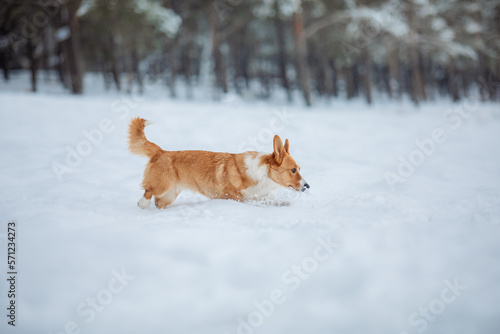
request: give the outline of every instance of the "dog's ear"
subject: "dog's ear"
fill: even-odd
[[[286,153],[289,153],[289,140],[287,139],[286,138],[284,146],[284,151],[285,149]]]
[[[274,138],[273,142],[274,150],[274,158],[275,160],[280,166],[283,161],[284,156],[285,152],[285,149],[283,145],[282,141],[278,135],[275,135]]]

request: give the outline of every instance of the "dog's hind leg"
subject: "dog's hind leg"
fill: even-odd
[[[152,196],[153,196],[152,192],[149,190],[145,190],[145,192],[143,196],[138,202],[138,206],[142,209],[148,208],[150,205]]]
[[[175,201],[179,193],[176,189],[172,189],[163,194],[160,196],[155,196],[155,204],[158,209],[164,209],[170,204]]]

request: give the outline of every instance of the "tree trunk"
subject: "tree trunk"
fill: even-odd
[[[65,70],[66,66],[66,62],[63,50],[62,42],[57,45],[57,53],[58,61],[56,67],[58,74],[58,79],[65,89],[69,88],[68,81],[67,77],[66,76],[67,71]]]
[[[49,29],[44,29],[41,34],[43,46],[43,52],[41,58],[41,68],[44,68],[45,72],[45,76],[44,77],[46,83],[50,82],[51,73],[50,60],[53,55],[51,54],[51,50],[49,41],[53,35],[54,32]]]
[[[118,66],[115,60],[113,60],[113,61],[111,64],[111,73],[117,90],[120,91],[121,89],[120,71]]]
[[[307,56],[308,53],[307,48],[307,43],[306,38],[304,32],[304,28],[302,16],[302,9],[299,3],[299,8],[295,11],[293,15],[294,31],[294,39],[296,52],[297,62],[297,68],[298,78],[302,89],[305,102],[307,106],[311,106],[310,89],[309,85],[310,77]]]
[[[426,61],[426,65],[425,70],[428,74],[429,73],[426,86],[427,86],[426,93],[427,91],[427,96],[430,101],[435,100],[436,96],[437,88],[437,84],[436,80],[435,75],[432,74],[435,73],[436,64],[435,66],[433,59],[427,56]],[[459,96],[460,94],[460,90],[458,84],[457,84],[456,88],[458,93]],[[457,75],[455,73],[455,82],[458,83],[458,79]]]
[[[456,83],[456,78],[454,64],[452,56],[448,56],[447,63],[448,89],[453,101],[455,102],[460,100],[458,89],[458,87]]]
[[[355,64],[350,67],[350,70],[352,74],[352,80],[354,96],[359,96],[360,92],[360,83],[359,74],[358,65]]]
[[[209,29],[211,32],[211,37],[212,57],[214,61],[214,69],[216,81],[217,88],[222,90],[222,92],[227,93],[228,91],[226,69],[222,53],[220,47],[222,43],[221,39],[221,35],[219,31],[219,26],[217,16],[216,7],[212,5],[209,8],[208,21],[209,19]]]
[[[424,101],[427,100],[427,96],[423,79],[422,73],[419,64],[418,46],[414,45],[410,48],[411,57],[410,55],[411,63],[412,83],[415,98],[415,102],[417,105],[419,101],[422,100]]]
[[[139,69],[139,58],[136,50],[134,49],[132,53],[132,59],[133,71],[135,76],[135,80],[136,80],[139,87],[139,94],[143,94],[144,90],[144,88],[143,79]]]
[[[365,50],[363,57],[363,63],[362,80],[364,88],[365,97],[368,104],[372,104],[372,96],[371,81],[371,77],[370,73],[371,69],[371,57],[367,50],[366,52]]]
[[[38,60],[35,54],[35,47],[33,39],[28,39],[27,44],[27,51],[31,76],[31,88],[32,92],[36,92],[37,90],[37,80]]]
[[[286,90],[288,102],[292,102],[292,96],[291,92],[290,85],[287,75],[287,60],[286,45],[284,25],[280,18],[280,14],[279,1],[275,0],[274,5],[275,15],[274,22],[276,33],[278,48],[278,56],[279,76],[280,76],[283,88]]]
[[[10,79],[9,70],[9,61],[11,57],[11,51],[10,47],[4,47],[0,49],[0,66],[2,67],[4,80],[7,81]],[[0,28],[0,35],[4,36],[9,34],[10,27],[7,25],[10,21],[10,17],[12,10],[15,6],[7,4],[4,4],[5,8],[3,13],[4,15],[1,20],[3,24]]]
[[[338,86],[339,70],[336,65],[336,64],[335,60],[331,60],[329,63],[330,67],[333,71],[332,76],[332,93],[334,97],[337,97],[338,95]]]
[[[421,100],[427,100],[426,93],[424,83],[421,71],[419,57],[419,52],[417,36],[416,32],[415,11],[413,0],[409,0],[408,3],[409,9],[408,7],[407,15],[409,30],[409,56],[410,60],[411,82],[411,96],[414,103],[418,105]]]
[[[215,42],[216,48],[214,48],[215,71],[216,76],[217,80],[217,86],[221,89],[223,93],[227,93],[228,91],[227,77],[226,68],[222,53],[219,46],[219,42],[217,39]]]
[[[388,57],[387,62],[388,60],[388,83],[387,81],[388,89],[388,93],[390,98],[395,98],[400,99],[402,91],[401,92],[402,86],[400,78],[400,74],[399,61],[395,50],[390,47],[391,46],[386,45],[386,50]]]
[[[224,94],[228,92],[227,80],[226,69],[222,53],[220,47],[221,42],[220,39],[220,35],[218,32],[217,28],[213,37],[213,55],[215,66],[214,70],[215,70],[216,79],[218,88],[220,88]]]
[[[500,62],[497,58],[494,65],[493,64],[492,72],[492,76],[491,80],[496,82],[492,82],[492,85],[494,94],[493,99],[497,101],[500,97]],[[497,4],[495,11],[496,33],[496,37],[500,36],[500,4]]]
[[[468,96],[470,84],[473,80],[473,79],[470,80],[469,78],[470,76],[468,72],[470,71],[466,70],[461,70],[459,74],[460,76],[460,87],[462,94],[462,96]]]
[[[355,81],[354,74],[353,75],[354,70],[353,66],[349,66],[351,67],[346,67],[343,69],[346,85],[347,99],[351,99],[355,97],[356,93],[355,85]]]
[[[322,63],[322,67],[324,74],[324,87],[327,98],[329,98],[334,95],[334,88],[333,73],[331,65],[331,63],[326,57],[322,56],[321,55]]]
[[[8,59],[7,48],[5,48],[1,51],[0,52],[0,66],[2,67],[4,80],[7,81],[9,80],[9,66]]]
[[[105,64],[101,61],[99,63],[99,68],[101,73],[102,73],[105,89],[107,92],[111,87],[111,81],[109,77],[109,73],[108,72]]]
[[[173,59],[170,63],[170,67],[168,72],[167,73],[166,80],[169,91],[170,97],[172,98],[176,98],[177,96],[176,84],[177,74],[176,65]]]
[[[189,31],[187,31],[181,49],[181,74],[184,76],[186,85],[186,96],[189,100],[193,98],[193,92],[191,76],[191,66],[190,51],[192,47],[192,39],[191,35]]]
[[[125,55],[124,64],[125,62],[126,78],[126,93],[128,94],[132,94],[133,89],[134,73],[132,62],[132,55],[133,54],[129,53]]]
[[[207,89],[211,84],[212,62],[213,37],[214,33],[213,20],[209,18],[209,28],[206,34],[205,41],[201,54],[200,59],[199,71],[198,78],[199,83],[201,87]]]
[[[495,101],[499,99],[500,97],[500,62],[497,61],[496,63],[495,70],[496,73],[494,74],[496,79],[494,83],[493,82],[493,86],[495,94]],[[500,14],[500,5],[498,10],[499,12]]]
[[[62,42],[63,46],[63,50],[67,64],[68,73],[71,81],[71,89],[73,94],[81,94],[83,91],[83,71],[81,58],[79,29],[78,18],[76,14],[81,3],[81,0],[76,0],[68,4],[64,9],[68,11],[69,18],[68,27],[70,31],[70,34],[68,38]]]

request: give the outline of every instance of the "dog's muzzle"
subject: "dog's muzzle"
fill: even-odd
[[[301,191],[303,192],[307,189],[308,189],[311,187],[307,184],[309,183],[306,183],[302,186]]]

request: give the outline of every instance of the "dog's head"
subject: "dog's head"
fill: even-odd
[[[284,187],[289,187],[297,191],[304,191],[310,187],[300,174],[300,167],[291,156],[289,153],[289,142],[287,138],[284,144],[278,135],[275,135],[273,143],[274,149],[270,165],[270,178],[275,182]]]

